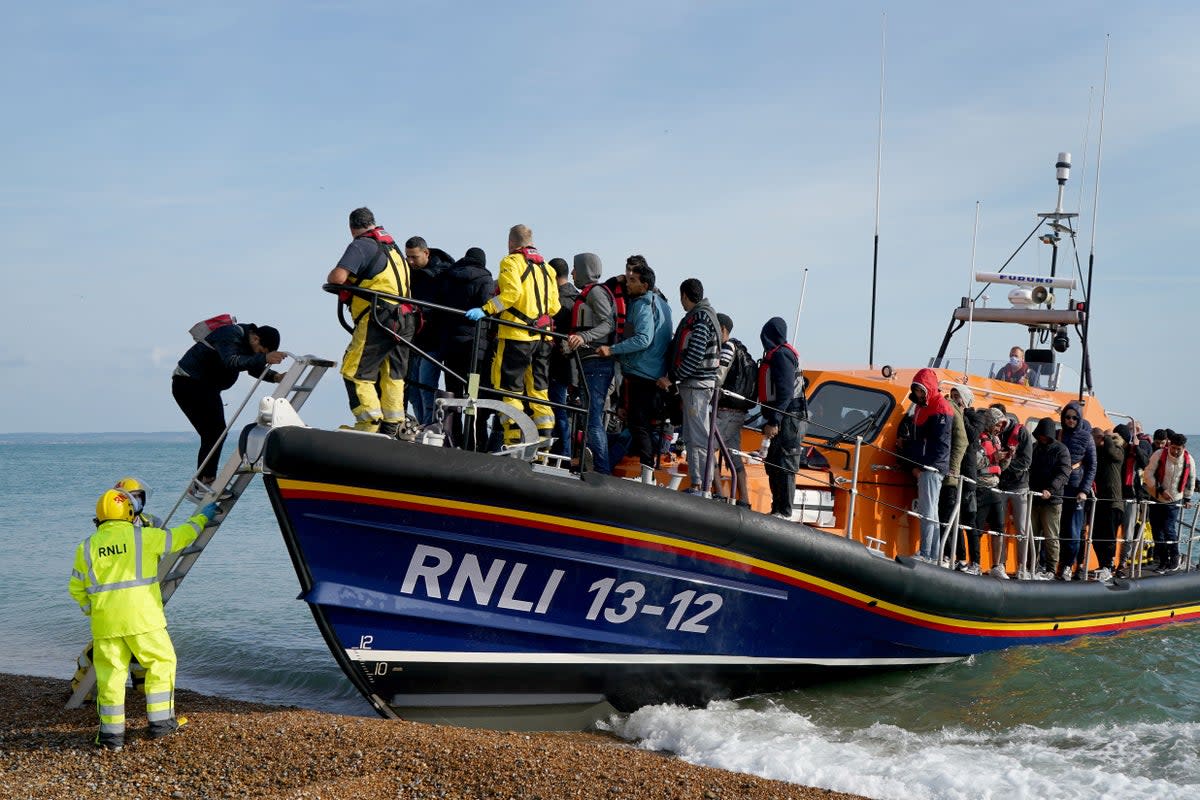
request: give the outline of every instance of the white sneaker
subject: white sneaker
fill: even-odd
[[[1098,581],[1105,583],[1112,581],[1112,572],[1107,568],[1102,568],[1097,573],[1096,577]]]
[[[949,557],[943,557],[941,560],[941,566],[944,568],[951,568],[951,562]]]
[[[1033,580],[1044,581],[1048,581],[1054,579],[1053,573],[1043,570],[1038,570],[1033,575]]]
[[[1003,566],[997,565],[987,572],[989,576],[997,579],[1008,580],[1009,578]]]
[[[978,564],[973,563],[964,568],[964,573],[970,575],[977,576],[981,575],[981,571]]]
[[[1030,580],[1034,579],[1032,574],[1028,570],[1024,569],[1019,569],[1017,575],[1017,580]]]

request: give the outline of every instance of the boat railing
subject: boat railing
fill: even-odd
[[[994,553],[1006,553],[1009,540],[1017,544],[1018,574],[1032,576],[1036,570],[1039,553],[1048,537],[1034,535],[1032,520],[1034,499],[1077,501],[1087,517],[1081,524],[1081,536],[1077,558],[1081,565],[1084,579],[1091,577],[1090,560],[1093,545],[1098,541],[1113,542],[1113,557],[1126,565],[1131,578],[1141,574],[1144,545],[1144,529],[1149,517],[1149,507],[1172,504],[1134,498],[1105,498],[1090,493],[1086,501],[1078,501],[1077,495],[1049,497],[1026,489],[1010,490],[987,486],[960,474],[952,476],[917,462],[900,453],[878,444],[865,442],[861,435],[856,435],[850,456],[851,466],[849,479],[834,479],[833,488],[848,492],[848,507],[844,537],[853,539],[859,497],[878,506],[919,520],[938,523],[941,530],[938,553],[946,553],[946,542],[950,541],[950,555],[945,566],[953,569],[958,561],[958,546],[962,535],[973,532],[990,535],[999,545],[993,548]],[[872,471],[909,471],[913,469],[937,472],[944,478],[953,477],[957,482],[958,488],[950,519],[940,520],[920,514],[917,510],[890,503],[880,498],[862,495],[858,484],[863,447],[869,447],[894,457],[899,464],[871,464]],[[999,495],[1022,498],[1022,520],[1015,520],[1017,531],[1012,533],[963,524],[960,519],[963,488],[969,484]],[[1124,529],[1119,536],[1114,529],[1112,538],[1102,540],[1095,538],[1095,516],[1099,503],[1118,503],[1126,508]],[[1194,570],[1193,555],[1197,526],[1200,522],[1200,504],[1196,504],[1187,531],[1187,555],[1181,560],[1180,569],[1184,571]],[[1156,546],[1183,545],[1184,524],[1181,518],[1177,525],[1175,539],[1158,539]],[[840,450],[835,439],[824,447]],[[785,410],[774,408],[777,413],[788,414]]]
[[[483,324],[525,331],[537,335],[545,341],[551,340],[565,342],[569,337],[565,334],[493,316],[486,316],[474,323],[474,336],[472,345],[471,372],[467,375],[460,375],[442,361],[391,329],[382,320],[380,313],[398,304],[408,304],[421,309],[456,317],[466,317],[466,311],[425,300],[344,284],[326,284],[321,288],[332,294],[348,293],[371,302],[370,314],[399,342],[405,345],[412,352],[428,360],[442,372],[465,386],[466,399],[477,402],[481,393],[497,397],[532,403],[564,411],[576,417],[576,430],[587,430],[590,396],[586,381],[580,381],[582,404],[561,403],[485,385],[479,377]],[[338,316],[341,326],[352,334],[355,326],[346,319],[348,307],[346,303],[338,302]],[[464,430],[472,431],[475,405],[472,401],[463,411],[469,420]],[[578,350],[570,352],[575,368],[582,375],[582,360]],[[525,442],[517,451],[526,453],[531,443]],[[582,457],[579,462],[580,471],[586,468]]]

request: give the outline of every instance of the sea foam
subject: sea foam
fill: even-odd
[[[875,724],[863,729],[843,730],[816,725],[807,716],[782,708],[748,709],[726,700],[697,710],[668,705],[647,706],[626,717],[615,717],[604,727],[646,749],[668,751],[687,761],[779,780],[864,795],[882,800],[1005,798],[1094,798],[1100,796],[1151,798],[1196,798],[1200,792],[1200,724],[1170,722],[1096,726],[1087,728],[1018,726],[995,732],[951,727],[916,733],[891,724]]]

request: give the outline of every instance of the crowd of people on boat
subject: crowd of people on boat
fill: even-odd
[[[761,412],[772,514],[791,519],[808,415],[799,355],[788,341],[785,320],[773,317],[760,329],[761,359],[732,335],[733,320],[713,307],[699,278],[687,277],[678,285],[683,317],[673,327],[671,307],[654,270],[642,255],[629,255],[622,271],[605,278],[602,260],[590,251],[548,260],[537,250],[529,227],[513,225],[494,280],[482,248],[471,246],[459,260],[415,235],[400,246],[365,207],[349,215],[350,242],[328,277],[349,314],[352,333],[341,368],[356,429],[404,438],[435,425],[453,446],[493,452],[523,443],[516,413],[527,416],[554,454],[605,474],[627,454],[636,456],[648,480],[666,449],[686,450],[689,494],[720,495],[714,472],[718,457],[735,472],[733,502],[750,506],[739,436],[751,409]],[[1017,538],[1018,578],[1072,578],[1087,573],[1089,540],[1102,578],[1127,571],[1139,529],[1138,504],[1146,500],[1158,572],[1178,570],[1179,509],[1190,506],[1195,466],[1181,434],[1146,437],[1136,422],[1094,431],[1075,401],[1028,429],[1000,403],[979,410],[969,387],[957,385],[943,397],[933,370],[920,370],[911,387],[912,408],[901,427],[899,452],[915,473],[921,533],[918,558],[949,563],[970,574],[983,574],[981,537],[991,536],[989,575],[1006,578],[1004,539],[1009,520]],[[266,325],[217,326],[182,358],[172,383],[177,401],[201,435],[196,494],[203,497],[216,471],[214,449],[225,427],[219,393],[243,370],[267,380],[280,379],[268,366],[281,362],[278,331]],[[438,397],[499,397],[515,413],[435,414]],[[1021,347],[1014,347],[994,378],[1027,386],[1037,381]],[[1126,541],[1117,562],[1117,541]]]
[[[698,277],[684,278],[678,288],[683,317],[673,327],[671,306],[655,272],[643,255],[629,255],[622,271],[605,279],[602,260],[590,251],[548,260],[537,250],[529,226],[513,225],[493,284],[483,249],[472,247],[459,261],[419,236],[408,237],[402,249],[365,207],[350,213],[351,241],[327,280],[342,287],[355,330],[341,366],[357,428],[404,438],[410,417],[420,429],[434,424],[437,393],[463,399],[472,391],[469,377],[475,372],[483,389],[533,421],[539,440],[554,442],[551,452],[605,474],[626,454],[636,455],[645,476],[652,473],[665,447],[685,449],[691,494],[712,494],[716,451],[710,444],[725,442],[727,454],[738,447],[747,410],[762,401],[763,435],[771,441],[764,460],[772,492],[772,513],[791,519],[795,476],[805,430],[804,392],[798,353],[787,340],[787,324],[776,316],[759,333],[764,355],[759,363],[732,333],[733,319],[713,308]],[[513,414],[454,414],[441,420],[441,433],[458,446],[493,451],[522,444],[522,432]],[[736,503],[749,506],[741,457],[728,460],[741,479]],[[587,403],[587,418],[571,412]],[[712,428],[714,399],[720,405]],[[411,298],[412,304],[387,298]]]
[[[1107,429],[1094,428],[1085,418],[1080,403],[1072,400],[1060,409],[1058,418],[1044,417],[1030,430],[1000,403],[976,409],[974,393],[965,385],[953,385],[943,397],[934,371],[925,368],[916,373],[909,394],[914,406],[899,431],[898,451],[911,465],[916,481],[921,532],[918,559],[981,575],[981,537],[989,535],[992,560],[987,575],[1007,580],[1005,530],[1015,531],[1019,579],[1081,580],[1089,574],[1090,550],[1096,555],[1098,580],[1128,574],[1142,549],[1143,522],[1138,509],[1144,506],[1153,541],[1150,550],[1158,575],[1180,570],[1180,510],[1191,507],[1196,467],[1183,434],[1161,429],[1147,437],[1136,420]]]

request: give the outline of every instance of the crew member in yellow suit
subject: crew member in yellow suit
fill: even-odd
[[[560,309],[556,276],[533,245],[533,233],[526,225],[515,225],[510,230],[508,238],[508,254],[499,264],[497,284],[499,293],[480,308],[467,310],[466,316],[473,321],[496,315],[501,319],[548,331],[552,329],[552,318]],[[553,435],[554,415],[552,407],[538,401],[548,401],[549,367],[552,340],[534,331],[499,324],[497,334],[497,348],[491,367],[492,387],[534,398],[528,404],[528,411],[541,437],[546,438]],[[516,444],[520,438],[520,429],[505,419],[505,444]],[[526,411],[526,404],[517,398],[505,397],[503,401],[520,411]]]
[[[363,206],[351,212],[348,222],[352,239],[338,263],[327,276],[327,283],[351,286],[379,292],[382,296],[344,291],[342,301],[348,303],[354,326],[351,342],[346,349],[341,369],[355,421],[354,428],[394,436],[399,433],[405,420],[404,380],[407,372],[409,353],[408,343],[414,333],[417,319],[414,306],[391,298],[408,297],[410,288],[409,265],[390,234],[376,223],[372,210]]]
[[[94,743],[108,750],[120,750],[124,743],[125,721],[124,696],[131,655],[146,669],[145,689],[150,739],[171,735],[187,720],[175,717],[173,701],[176,657],[167,629],[158,577],[159,560],[164,554],[175,553],[191,544],[219,511],[215,503],[208,504],[184,524],[168,530],[135,524],[139,510],[132,496],[120,490],[109,489],[100,496],[96,508],[97,530],[78,545],[68,589],[90,620],[94,646],[93,660],[97,677],[97,707],[101,725]]]

